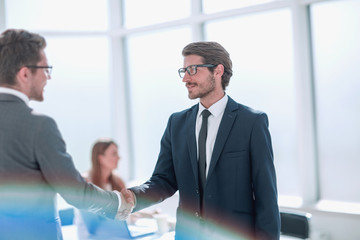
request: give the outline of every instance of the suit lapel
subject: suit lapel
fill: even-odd
[[[223,148],[225,143],[232,128],[232,127],[237,115],[236,111],[238,108],[236,102],[229,97],[229,99],[223,115],[223,117],[220,124],[213,151],[207,178],[209,178],[214,170],[215,167]]]
[[[198,104],[192,108],[192,110],[187,113],[186,123],[187,129],[186,128],[187,138],[187,143],[189,151],[190,160],[195,178],[197,180],[194,182],[198,183],[198,173],[197,152],[196,139],[195,130],[196,118],[198,110]]]

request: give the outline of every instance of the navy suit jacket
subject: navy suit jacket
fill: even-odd
[[[140,186],[132,188],[137,198],[136,211],[162,201],[179,191],[179,204],[177,212],[176,239],[198,239],[199,235],[203,236],[208,233],[207,239],[221,239],[225,234],[225,239],[237,239],[241,236],[247,239],[279,239],[280,221],[277,199],[277,191],[271,139],[268,127],[268,119],[266,114],[237,103],[229,97],[219,128],[212,155],[204,191],[203,208],[204,213],[200,214],[200,205],[197,152],[195,133],[195,126],[198,109],[198,104],[184,111],[172,114],[169,119],[167,126],[161,141],[161,150],[152,177],[147,182]]]

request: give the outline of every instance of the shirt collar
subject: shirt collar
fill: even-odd
[[[209,107],[208,109],[214,117],[217,117],[224,112],[228,101],[228,96],[226,93],[221,99]],[[198,117],[200,116],[202,112],[205,108],[200,102],[199,105]]]
[[[23,93],[17,90],[5,87],[0,87],[0,93],[4,93],[13,95],[18,97],[22,100],[28,105],[29,105],[29,98]]]

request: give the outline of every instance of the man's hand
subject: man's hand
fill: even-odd
[[[121,200],[121,204],[120,209],[119,209],[115,218],[115,219],[120,220],[126,220],[127,218],[131,213],[135,205],[135,197],[133,192],[129,190],[125,189],[124,189],[120,192]]]

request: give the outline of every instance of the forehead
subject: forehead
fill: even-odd
[[[186,67],[190,65],[203,64],[203,58],[201,56],[197,55],[189,55],[184,57],[184,67]]]
[[[105,151],[105,152],[107,151],[111,152],[109,151],[117,151],[117,146],[114,144],[110,144],[109,146]]]

